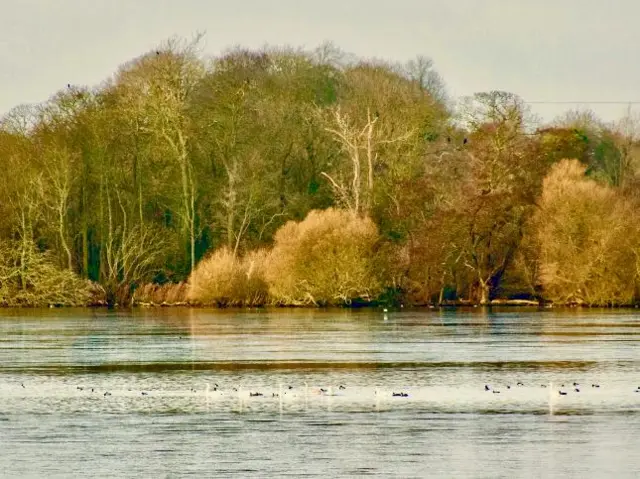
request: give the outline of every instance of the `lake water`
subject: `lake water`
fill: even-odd
[[[130,313],[95,310],[0,311],[0,477],[300,477],[505,477],[640,477],[640,362],[640,315],[634,311],[481,311],[282,310],[241,312],[176,309],[157,309]]]

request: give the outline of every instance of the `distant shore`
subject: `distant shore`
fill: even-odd
[[[128,309],[182,308],[227,310],[232,309],[291,309],[314,310],[331,308],[332,309],[383,309],[396,310],[400,309],[425,310],[431,310],[447,308],[453,309],[502,307],[511,308],[528,308],[549,309],[556,308],[615,309],[637,309],[638,305],[634,304],[622,305],[612,305],[606,306],[571,303],[565,304],[523,299],[502,299],[498,298],[485,305],[477,304],[467,300],[449,301],[438,304],[387,305],[378,303],[341,305],[328,305],[324,306],[312,305],[278,305],[268,304],[250,307],[230,306],[220,306],[212,304],[191,303],[186,301],[157,303],[151,302],[136,302],[127,306],[110,306],[103,301],[81,306],[74,306],[50,304],[48,308],[53,309],[57,308],[66,309],[81,307],[101,309],[99,308]],[[0,309],[38,309],[38,307],[30,306],[14,306],[0,305]]]

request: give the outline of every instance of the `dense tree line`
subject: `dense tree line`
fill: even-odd
[[[68,84],[42,105],[16,107],[0,121],[0,164],[5,180],[0,183],[0,304],[83,304],[102,295],[107,303],[128,304],[132,298],[226,304],[341,304],[356,301],[398,301],[421,304],[460,300],[484,304],[497,297],[526,297],[566,303],[629,304],[636,301],[640,276],[640,232],[638,218],[638,129],[631,115],[615,125],[606,125],[590,114],[570,112],[547,126],[538,123],[518,95],[497,91],[478,93],[453,108],[440,77],[424,56],[402,65],[350,58],[329,44],[310,52],[289,49],[232,50],[216,58],[203,58],[197,41],[172,40],[127,63],[97,89]]]

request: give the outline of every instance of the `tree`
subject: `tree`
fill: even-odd
[[[532,220],[540,265],[540,279],[545,297],[561,304],[572,303],[595,305],[611,305],[630,304],[633,300],[638,277],[635,267],[635,253],[639,240],[637,222],[630,219],[636,217],[631,203],[611,188],[585,177],[587,167],[574,160],[563,160],[554,166],[545,179],[539,209]]]
[[[532,210],[546,166],[540,161],[535,142],[525,134],[531,130],[531,120],[521,99],[515,95],[504,92],[477,93],[473,98],[467,99],[462,118],[469,129],[469,145],[466,151],[468,165],[460,180],[460,185],[454,198],[459,217],[466,229],[463,263],[472,274],[470,297],[479,304],[488,304],[502,277],[511,263],[519,245],[524,225]]]
[[[140,129],[154,138],[166,147],[166,152],[178,168],[181,190],[179,214],[188,237],[189,247],[190,271],[195,267],[196,255],[196,207],[197,185],[191,153],[192,142],[192,121],[188,113],[189,99],[204,75],[205,69],[203,64],[196,55],[196,49],[201,37],[197,36],[192,42],[188,43],[177,40],[170,40],[156,51],[149,53],[134,61],[132,65],[120,72],[119,82],[129,85],[130,103],[144,118],[140,125]]]
[[[448,97],[443,80],[439,73],[435,70],[433,60],[423,55],[418,55],[417,57],[398,67],[398,72],[404,75],[411,80],[415,82],[432,97],[444,105],[448,102]]]
[[[331,111],[331,119],[326,129],[338,142],[351,163],[351,171],[349,176],[343,180],[336,180],[326,172],[321,172],[330,182],[338,202],[343,207],[356,214],[368,214],[372,206],[374,191],[374,167],[378,160],[378,149],[380,145],[406,141],[410,139],[414,132],[408,131],[398,137],[386,139],[382,139],[378,133],[376,127],[378,116],[373,116],[369,108],[367,111],[366,120],[363,127],[352,124],[349,118],[337,108]],[[366,181],[362,178],[366,173]]]
[[[310,304],[323,305],[336,305],[349,304],[355,300],[373,301],[381,291],[381,283],[375,268],[374,247],[378,239],[378,233],[375,224],[368,218],[359,217],[348,211],[331,209],[322,211],[313,211],[301,222],[289,222],[279,229],[275,236],[275,244],[267,261],[265,277],[269,286],[270,295],[277,304],[290,305]]]

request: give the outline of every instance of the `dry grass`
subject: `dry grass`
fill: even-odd
[[[133,300],[135,304],[163,305],[176,305],[185,304],[187,300],[188,285],[184,282],[178,283],[169,283],[161,285],[150,283],[145,284],[134,291]]]

